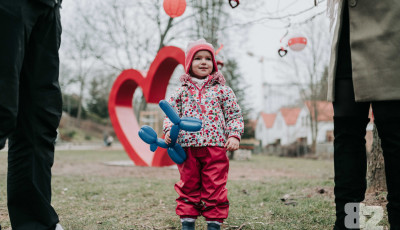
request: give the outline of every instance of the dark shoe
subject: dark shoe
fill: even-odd
[[[195,222],[189,222],[186,221],[182,222],[182,230],[195,230]]]
[[[208,223],[207,226],[207,230],[220,230],[220,225],[219,225],[215,223]]]

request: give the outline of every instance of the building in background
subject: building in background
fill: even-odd
[[[269,113],[261,112],[257,118],[255,133],[255,138],[261,141],[261,144],[265,152],[273,154],[297,156],[301,155],[310,151],[313,140],[311,121],[317,126],[316,141],[316,153],[320,155],[328,154],[328,156],[333,154],[333,144],[334,136],[333,132],[334,128],[333,123],[333,108],[331,103],[326,101],[317,101],[315,102],[307,101],[300,107],[281,108],[275,113]],[[367,132],[366,139],[367,151],[371,151],[372,141],[373,117],[370,111],[371,121],[366,128]]]

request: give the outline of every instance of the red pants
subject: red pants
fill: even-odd
[[[204,216],[207,220],[215,220],[220,221],[228,217],[229,206],[229,202],[227,198],[227,192],[226,186],[228,174],[229,164],[225,149],[221,147],[192,147],[188,148],[185,148],[187,155],[186,161],[178,166],[181,178],[179,182],[175,184],[175,189],[179,195],[177,202],[176,214],[182,217],[190,217],[195,218],[200,215]]]

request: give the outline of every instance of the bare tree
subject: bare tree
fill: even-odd
[[[312,141],[311,151],[315,153],[316,145],[316,140],[318,133],[318,102],[320,99],[321,88],[327,83],[321,81],[321,79],[325,70],[328,65],[329,57],[329,34],[327,20],[319,18],[317,18],[305,24],[301,28],[304,35],[308,40],[306,48],[299,52],[289,50],[289,54],[283,58],[286,68],[279,67],[281,69],[288,69],[284,73],[289,84],[298,86],[302,101],[309,104],[311,116],[309,117]]]
[[[85,63],[84,59],[91,60],[97,60],[98,64],[107,72],[114,72],[116,77],[122,70],[133,68],[140,70],[147,70],[158,50],[177,38],[169,35],[173,26],[183,24],[190,16],[180,18],[177,20],[169,17],[162,9],[162,0],[158,0],[140,1],[135,3],[127,0],[93,0],[95,1],[85,2],[76,1],[74,6],[75,12],[74,28],[70,33],[66,34],[67,39],[73,41],[74,45],[69,47],[66,53],[81,53],[85,52],[85,56],[80,55],[80,60],[77,58],[69,58],[71,63],[75,62],[78,67],[81,63]],[[84,72],[77,70],[76,80],[82,83],[80,86],[80,91],[84,91],[89,72]],[[137,113],[145,109],[147,104],[142,94],[139,100],[135,100],[140,104]],[[86,37],[76,37],[80,34],[84,34]],[[173,34],[181,31],[175,30]],[[141,118],[137,115],[137,119]]]
[[[150,57],[151,50],[154,45],[152,37],[153,33],[149,32],[155,29],[152,25],[144,12],[138,5],[133,5],[124,0],[120,1],[114,0],[109,0],[103,1],[95,0],[88,3],[80,3],[77,7],[77,14],[80,18],[82,29],[90,31],[92,39],[95,41],[96,45],[92,50],[92,55],[98,59],[105,67],[110,68],[118,72],[126,69],[135,67],[136,69],[143,70],[148,66]]]
[[[240,6],[240,13],[230,7],[229,6],[226,0],[192,0],[190,3],[194,11],[191,20],[192,22],[190,30],[190,36],[192,39],[203,38],[218,48],[221,42],[227,43],[224,45],[234,44],[233,41],[238,40],[246,41],[247,39],[246,32],[251,28],[248,26],[239,26],[248,21],[253,15],[254,10],[267,3],[260,0],[256,0],[249,2],[243,2]],[[239,32],[241,36],[236,36]],[[224,49],[228,49],[226,45]]]
[[[93,45],[91,38],[91,34],[84,30],[77,29],[77,24],[73,25],[69,25],[64,31],[65,36],[64,37],[62,54],[65,56],[63,60],[62,69],[64,73],[64,76],[71,76],[66,80],[61,81],[66,85],[75,85],[78,89],[78,102],[77,123],[79,124],[81,120],[82,113],[82,109],[84,98],[84,92],[92,70],[95,65],[97,61],[92,55]],[[73,73],[66,73],[65,71],[67,69]]]
[[[226,12],[228,8],[226,6],[226,1],[220,0],[199,0],[195,1],[192,1],[193,7],[196,12],[195,17],[194,24],[195,22],[195,27],[193,31],[195,37],[202,37],[215,46],[219,45],[218,44],[218,32],[222,26],[222,22],[227,22],[229,18],[229,14]]]

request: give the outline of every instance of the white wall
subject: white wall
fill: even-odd
[[[327,131],[333,131],[333,121],[330,122],[326,121],[321,121],[319,122],[318,123],[318,131],[316,141],[318,143],[325,143],[327,142],[326,137],[327,139],[326,135]],[[309,126],[308,131],[308,137],[307,142],[310,146],[312,143],[312,136],[311,129]]]
[[[334,125],[333,127],[333,122],[318,122],[318,130],[317,139],[317,143],[327,143],[326,136],[327,131],[333,131]]]
[[[303,107],[300,112],[298,116],[296,124],[293,126],[292,130],[290,143],[292,143],[298,139],[301,138],[307,138],[307,134],[309,127],[308,128],[309,120],[308,115],[309,117],[308,109],[305,107]]]
[[[312,144],[312,139],[310,123],[309,116],[310,116],[309,111],[305,105],[301,110],[297,119],[296,124],[291,126],[287,126],[282,114],[278,112],[274,123],[272,128],[267,129],[264,123],[262,116],[258,117],[255,135],[256,139],[261,140],[262,142],[262,146],[265,146],[269,144],[275,143],[277,139],[280,139],[282,145],[288,145],[293,143],[299,138],[306,138],[308,146]],[[333,131],[333,122],[319,122],[318,126],[317,143],[326,143],[326,131]]]
[[[265,126],[264,121],[262,117],[263,116],[259,116],[257,120],[255,134],[255,138],[262,141],[262,146],[266,146],[268,143],[268,133]]]
[[[287,126],[281,113],[282,112],[278,112],[276,117],[275,122],[273,128],[275,141],[276,139],[280,139],[281,141],[281,145],[285,145],[288,144],[289,131]]]
[[[277,133],[276,123],[276,119],[274,125],[274,126],[270,128],[267,128],[262,117],[263,116],[259,116],[256,124],[255,138],[262,141],[262,146],[267,146],[267,145],[275,143],[276,139],[277,139],[277,135],[280,135],[280,132]]]

